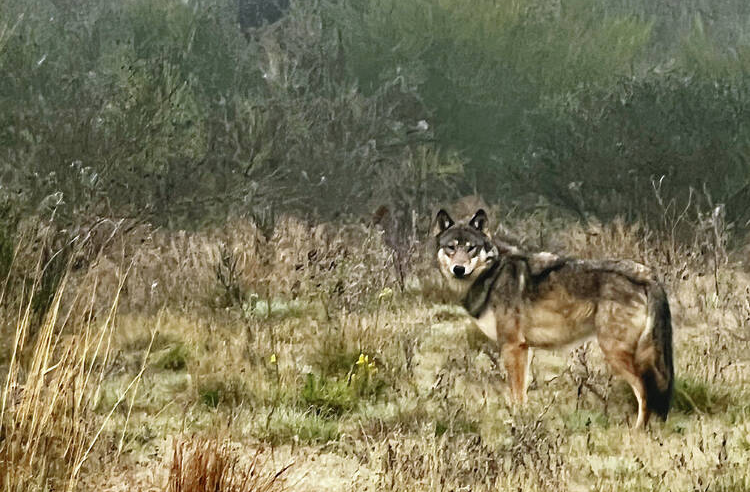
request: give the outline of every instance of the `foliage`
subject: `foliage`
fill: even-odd
[[[380,0],[364,2],[337,2],[329,15],[342,31],[348,69],[363,87],[376,87],[383,80],[397,78],[416,88],[430,110],[439,143],[458,149],[468,158],[466,190],[474,188],[489,196],[516,202],[532,193],[568,210],[607,219],[618,213],[651,221],[664,210],[651,188],[651,180],[667,182],[659,198],[678,207],[687,205],[690,189],[706,190],[716,202],[727,204],[729,220],[746,222],[748,137],[743,115],[747,112],[748,34],[748,4],[737,1],[681,3],[609,0],[605,2],[582,0],[559,2],[520,2],[419,0],[412,2]]]
[[[652,220],[662,207],[648,187],[665,176],[661,199],[683,205],[692,189],[706,189],[715,202],[726,204],[729,221],[746,222],[747,182],[746,78],[750,64],[747,3],[736,0],[683,2],[679,8],[663,2],[571,0],[565,1],[322,0],[292,3],[284,16],[269,25],[241,30],[238,5],[217,0],[183,2],[163,0],[53,2],[4,0],[0,28],[0,111],[0,177],[5,195],[12,195],[14,207],[24,211],[53,206],[56,220],[113,212],[174,226],[195,226],[231,215],[247,215],[272,224],[279,214],[293,210],[328,218],[348,213],[363,214],[391,201],[398,209],[425,211],[453,187],[515,202],[532,194],[578,213],[606,218],[617,213]]]
[[[383,83],[367,96],[341,74],[340,44],[334,32],[324,28],[317,4],[302,4],[276,25],[265,27],[246,39],[236,24],[236,11],[219,2],[186,3],[169,0],[139,0],[128,3],[84,1],[58,9],[50,5],[13,3],[10,9],[26,14],[0,53],[5,68],[0,96],[0,172],[4,186],[19,194],[27,211],[49,196],[57,196],[58,218],[68,221],[82,213],[102,214],[111,211],[171,225],[194,225],[232,214],[259,216],[269,210],[302,210],[322,216],[363,211],[391,195],[397,198],[411,194],[396,192],[402,184],[410,190],[425,186],[442,171],[420,155],[421,147],[430,147],[429,132],[413,134],[407,130],[426,113],[414,91],[397,83]],[[410,177],[409,167],[417,166],[420,172]]]
[[[630,213],[630,219],[639,218],[633,211],[657,225],[668,202],[674,201],[677,209],[693,208],[691,187],[716,202],[726,204],[732,221],[749,218],[747,212],[750,196],[745,178],[748,174],[747,151],[750,147],[750,131],[745,123],[745,116],[750,108],[750,98],[744,81],[714,81],[675,72],[619,81],[612,90],[582,93],[550,103],[531,114],[527,123],[528,147],[520,161],[506,168],[508,182],[522,181],[554,203],[581,213],[591,213],[603,217]]]

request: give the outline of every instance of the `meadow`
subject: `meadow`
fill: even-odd
[[[699,234],[693,247],[673,248],[640,226],[618,222],[584,226],[571,219],[505,215],[503,223],[532,245],[543,239],[548,248],[584,257],[629,257],[655,266],[667,285],[673,310],[677,382],[673,410],[666,422],[654,419],[646,430],[631,430],[636,406],[627,384],[609,375],[595,342],[535,354],[529,404],[523,408],[510,407],[498,350],[473,326],[464,311],[442,301],[440,281],[431,262],[428,240],[409,244],[406,276],[400,285],[396,251],[384,241],[384,228],[363,223],[313,225],[287,215],[268,238],[247,219],[196,232],[167,232],[145,226],[104,220],[78,232],[53,283],[39,269],[48,229],[29,220],[14,255],[13,272],[3,291],[3,352],[2,482],[4,490],[545,490],[747,490],[750,431],[748,275],[734,257],[701,254]]]

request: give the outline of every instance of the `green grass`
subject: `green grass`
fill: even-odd
[[[688,414],[701,413],[709,413],[726,412],[731,403],[731,394],[729,390],[725,388],[721,388],[711,383],[692,378],[677,378],[674,391],[674,395],[673,406],[674,410]]]
[[[580,432],[587,433],[591,427],[596,427],[605,429],[609,427],[609,420],[607,416],[600,412],[585,410],[579,410],[571,413],[564,417],[565,427],[572,432]]]
[[[168,347],[158,358],[157,363],[156,361],[157,366],[167,370],[177,371],[181,371],[185,369],[190,356],[189,349],[183,344],[179,343],[171,347]]]
[[[215,377],[210,377],[199,385],[198,390],[199,400],[208,408],[215,409],[220,406],[233,407],[242,404],[250,404],[255,400],[254,396],[250,391],[246,382],[237,375],[230,375],[227,380],[219,379]]]

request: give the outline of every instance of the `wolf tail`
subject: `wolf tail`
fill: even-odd
[[[662,419],[666,419],[670,407],[674,385],[671,314],[666,293],[661,285],[655,282],[649,284],[647,288],[647,319],[646,328],[639,339],[636,354],[636,359],[646,391],[646,406],[649,411],[657,413]]]

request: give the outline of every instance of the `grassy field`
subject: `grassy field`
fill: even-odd
[[[180,491],[581,490],[750,491],[750,271],[747,229],[750,224],[750,4],[745,0],[564,0],[292,0],[284,17],[255,29],[243,24],[241,8],[263,3],[252,0],[0,0],[0,492],[154,490]],[[669,293],[673,316],[677,382],[672,414],[642,431],[631,431],[637,410],[630,389],[607,371],[595,341],[534,355],[528,406],[510,407],[499,350],[481,336],[464,311],[447,303],[430,255],[429,210],[468,193],[480,193],[493,204],[493,216],[529,246],[587,258],[628,258],[646,263],[659,272]]]
[[[124,221],[100,221],[75,233],[78,238],[54,258],[54,243],[43,239],[64,235],[30,219],[21,229],[3,294],[0,369],[3,383],[0,428],[1,490],[262,490],[588,490],[741,491],[750,489],[750,378],[748,274],[719,241],[714,248],[678,247],[638,226],[588,224],[535,215],[507,218],[507,225],[530,243],[584,257],[628,257],[653,264],[664,277],[673,309],[677,386],[673,410],[666,422],[654,420],[646,430],[632,431],[636,404],[625,383],[610,376],[594,341],[552,352],[535,351],[528,407],[510,407],[498,352],[472,325],[463,310],[443,303],[425,240],[393,249],[381,228],[360,224],[307,224],[287,215],[268,236],[243,219],[199,232],[167,232]],[[409,264],[402,284],[396,263]]]

